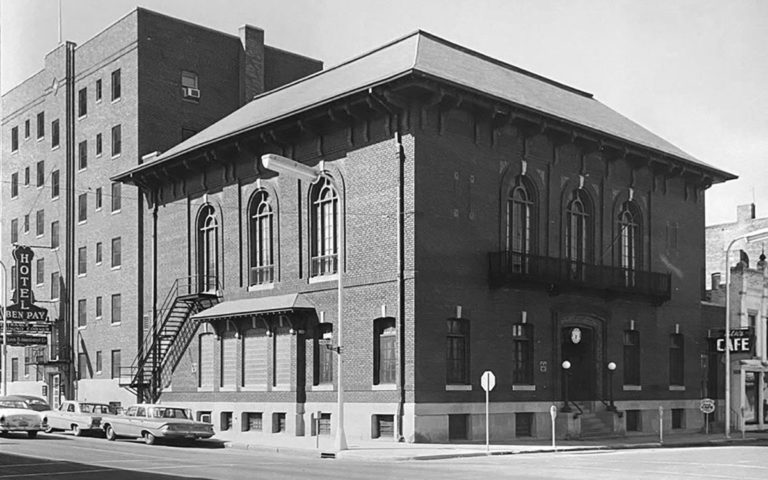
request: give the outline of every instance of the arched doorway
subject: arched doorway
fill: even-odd
[[[568,384],[568,398],[573,401],[583,401],[592,400],[596,397],[595,374],[595,334],[592,328],[585,326],[568,326],[561,329],[561,358],[570,362],[571,366],[565,374],[569,375]],[[565,388],[565,378],[563,378],[563,388]]]

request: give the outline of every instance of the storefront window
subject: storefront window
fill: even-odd
[[[744,414],[744,420],[746,424],[754,424],[758,423],[758,412],[759,398],[756,372],[744,371],[745,391]]]

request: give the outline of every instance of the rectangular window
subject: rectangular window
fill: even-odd
[[[15,198],[18,196],[19,188],[19,183],[18,172],[16,172],[11,174],[11,198]]]
[[[87,324],[87,303],[86,299],[78,299],[78,327],[85,327]]]
[[[394,419],[394,415],[375,415],[375,427],[374,438],[394,438],[394,432],[395,428]]]
[[[18,127],[16,126],[11,129],[11,151],[14,152],[18,150],[19,146],[19,142]]]
[[[232,412],[220,412],[220,427],[222,431],[227,431],[232,429],[232,420],[233,416]]]
[[[111,132],[111,154],[113,157],[119,155],[121,152],[121,125],[117,125],[112,127]]]
[[[25,214],[24,217],[24,221],[23,230],[25,234],[28,233],[29,233],[30,227],[30,218],[29,214]]]
[[[79,170],[87,169],[87,140],[84,140],[78,143],[78,166]]]
[[[640,351],[639,332],[635,330],[624,330],[623,365],[623,383],[626,385],[640,385]]]
[[[626,420],[626,431],[631,432],[637,432],[641,431],[642,427],[641,418],[641,410],[625,410]]]
[[[44,112],[41,112],[37,114],[37,139],[40,139],[44,138],[45,132],[45,119]]]
[[[102,135],[103,134],[99,133],[96,136],[96,156],[100,156],[102,153]]]
[[[36,213],[36,235],[39,236],[43,236],[44,234],[44,225],[45,221],[44,210],[38,210]]]
[[[468,430],[469,415],[465,414],[448,414],[448,440],[468,440]]]
[[[57,148],[60,144],[60,136],[59,119],[57,119],[52,122],[52,131],[51,144],[52,148]]]
[[[83,275],[87,273],[87,247],[83,246],[78,249],[78,275]]]
[[[30,365],[31,359],[27,356],[25,357],[24,368],[24,376],[27,377],[29,376]]]
[[[40,258],[36,260],[36,285],[40,285],[44,284],[45,271],[44,262],[44,258]]]
[[[96,298],[95,311],[95,317],[98,319],[102,318],[103,312],[102,296],[97,296]]]
[[[111,323],[114,324],[121,323],[121,294],[113,294],[111,298]]]
[[[468,322],[463,319],[449,319],[447,322],[448,331],[447,338],[447,349],[446,353],[447,363],[447,373],[446,380],[447,384],[458,384],[465,385],[470,384],[468,372],[469,349],[468,336]]]
[[[396,333],[395,322],[393,318],[381,318],[374,321],[374,384],[392,384],[396,382],[397,359],[396,356]]]
[[[30,184],[30,176],[31,178],[30,172],[30,168],[28,165],[26,168],[25,166],[24,184],[25,186],[29,186]]]
[[[193,88],[198,88],[198,77],[195,73],[188,71],[181,71],[181,81],[182,87]]]
[[[111,100],[114,101],[121,98],[121,73],[120,69],[111,72]]]
[[[41,187],[44,185],[45,177],[45,165],[43,160],[37,162],[37,187]]]
[[[53,272],[51,275],[51,300],[59,299],[59,279],[60,275],[59,272]]]
[[[121,183],[113,182],[111,190],[112,202],[112,212],[117,212],[121,210]]]
[[[16,289],[17,285],[16,284],[16,266],[12,264],[11,269],[11,289],[12,291]]]
[[[684,338],[682,334],[672,334],[670,337],[669,362],[669,371],[670,385],[683,386],[684,384]]]
[[[673,408],[671,414],[672,412],[672,429],[685,429],[685,409]]]
[[[18,358],[12,358],[11,361],[11,381],[13,382],[18,381],[19,377],[19,371]]]
[[[79,90],[78,95],[78,117],[83,117],[87,115],[87,87]]]
[[[11,233],[10,235],[11,239],[11,243],[18,243],[18,219],[12,219],[11,222]]]
[[[198,367],[198,386],[203,389],[212,389],[214,381],[214,358],[215,338],[213,334],[204,334],[199,336]]]
[[[263,427],[262,418],[262,412],[244,412],[243,415],[243,426],[242,424],[243,431],[262,431]]]
[[[102,207],[102,200],[103,202],[102,193],[102,188],[98,187],[95,192],[95,210],[99,211]]]
[[[40,258],[36,260],[36,285],[40,285],[44,284],[45,271],[44,262],[44,258]]]
[[[87,357],[85,353],[78,353],[78,370],[77,374],[78,379],[85,379],[90,377],[89,372],[88,366]]]
[[[111,267],[113,268],[121,266],[121,237],[119,237],[112,239]]]
[[[275,433],[286,432],[286,413],[282,412],[277,412],[273,414],[273,425],[272,432]]]
[[[24,138],[26,139],[30,138],[30,130],[31,132],[30,124],[30,120],[28,119],[26,119],[24,125]]]
[[[102,81],[101,79],[97,79],[95,85],[95,96],[96,102],[97,102],[101,101],[102,97]]]
[[[60,172],[58,169],[52,171],[51,178],[51,198],[58,198],[60,194]]]
[[[102,245],[101,241],[96,243],[95,259],[95,263],[97,264],[101,264],[102,262]]]
[[[115,379],[116,378],[120,378],[121,358],[121,354],[120,350],[111,350],[111,378]]]
[[[39,366],[41,365],[36,365],[35,368],[35,380],[39,382],[43,380],[43,369]]]
[[[59,221],[54,221],[51,225],[51,248],[54,249],[58,248],[60,246],[59,233]]]
[[[85,222],[87,219],[87,193],[83,193],[78,196],[78,222]]]
[[[97,351],[96,354],[96,371],[97,373],[101,373],[103,364],[102,359],[102,351]]]
[[[513,384],[522,385],[533,385],[533,350],[532,325],[525,323],[517,323],[512,326],[512,338],[513,342],[512,349],[513,356],[512,375]]]
[[[244,332],[242,350],[242,386],[246,388],[263,388],[267,386],[268,382],[268,358],[269,342],[270,338],[266,336],[266,332],[262,330],[249,329]]]
[[[526,413],[515,413],[515,427],[516,437],[533,437],[533,413],[524,412]]]

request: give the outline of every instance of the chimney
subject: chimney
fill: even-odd
[[[740,223],[747,222],[747,221],[755,219],[755,203],[750,204],[742,205],[737,206],[737,222]]]
[[[239,28],[239,35],[242,45],[240,71],[240,97],[241,105],[248,103],[256,96],[264,92],[265,88],[265,80],[264,76],[265,66],[264,30],[250,25],[245,25]]]
[[[721,277],[721,273],[718,272],[716,273],[711,274],[711,290],[715,290],[719,289],[720,285]]]

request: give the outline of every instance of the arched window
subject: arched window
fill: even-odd
[[[570,262],[570,271],[573,279],[584,280],[586,274],[584,265],[590,261],[592,256],[591,232],[592,211],[590,198],[581,189],[577,189],[567,207],[567,218],[566,251],[567,257]]]
[[[621,267],[628,270],[635,270],[638,266],[639,262],[640,218],[636,207],[630,202],[624,202],[618,217],[619,229],[619,240],[620,247],[619,262]]]
[[[206,205],[202,209],[198,218],[198,264],[199,286],[202,291],[216,290],[217,286],[219,271],[218,257],[219,247],[218,242],[219,232],[219,228],[214,208],[210,205]]]
[[[328,275],[336,273],[338,268],[338,209],[339,201],[337,193],[328,178],[324,177],[313,187],[311,194],[311,218],[312,222],[311,257],[311,276],[317,276]]]
[[[532,243],[534,200],[532,189],[528,188],[521,177],[518,177],[513,188],[509,192],[507,199],[507,214],[506,247],[510,260],[512,271],[519,272],[526,270],[528,257],[532,248]]]
[[[254,194],[249,207],[249,286],[267,284],[274,282],[273,223],[274,215],[269,201],[269,197],[265,191],[259,191]]]

